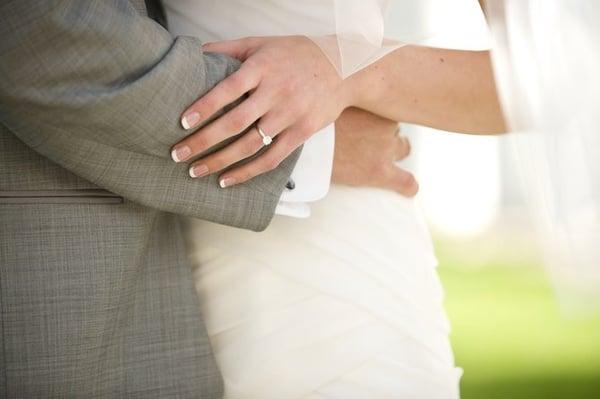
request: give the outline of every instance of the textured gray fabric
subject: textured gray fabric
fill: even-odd
[[[176,217],[130,203],[125,205],[83,204],[42,204],[0,205],[1,290],[2,311],[4,391],[0,396],[8,398],[98,397],[183,398],[220,398],[222,386],[201,319]]]
[[[289,159],[277,170],[241,186],[225,190],[218,189],[216,176],[190,181],[186,165],[176,164],[170,160],[170,147],[187,134],[179,125],[180,112],[237,67],[238,63],[222,55],[202,54],[199,39],[184,37],[173,40],[168,32],[148,18],[141,16],[125,1],[16,1],[0,2],[0,76],[0,121],[32,149],[96,185],[124,196],[141,204],[162,210],[255,230],[264,229],[270,220],[283,188],[279,181],[292,170],[294,158]]]
[[[218,187],[215,177],[191,180],[185,166],[170,161],[169,148],[186,134],[177,123],[181,110],[236,68],[238,63],[224,56],[202,54],[199,39],[171,37],[163,28],[143,15],[143,1],[136,0],[137,9],[126,0],[58,1],[0,1],[0,230],[0,393],[0,397],[15,398],[92,397],[165,398],[219,398],[223,387],[207,340],[182,242],[178,213],[257,231],[267,226],[298,154],[285,161],[278,169],[245,185],[225,190]]]
[[[147,14],[147,10],[146,1],[144,0],[129,0],[133,8],[140,14],[145,15]]]

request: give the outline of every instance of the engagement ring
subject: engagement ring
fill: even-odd
[[[263,143],[266,147],[267,146],[271,144],[273,140],[272,137],[264,133],[264,132],[257,124],[256,127],[258,132],[262,138]]]

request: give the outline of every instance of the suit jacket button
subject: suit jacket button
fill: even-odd
[[[291,179],[289,179],[285,186],[287,190],[294,190],[296,185],[295,186],[295,182]]]

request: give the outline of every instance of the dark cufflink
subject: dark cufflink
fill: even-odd
[[[291,179],[289,179],[285,186],[287,190],[294,190],[296,186],[295,182]]]

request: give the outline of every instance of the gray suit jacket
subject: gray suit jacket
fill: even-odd
[[[0,3],[0,335],[0,397],[17,398],[52,397],[217,398],[222,396],[221,378],[215,364],[197,304],[177,215],[187,215],[247,229],[260,230],[267,226],[298,153],[276,170],[239,187],[219,189],[215,176],[192,180],[187,175],[186,166],[173,163],[169,156],[170,147],[186,135],[178,123],[181,111],[239,65],[223,55],[203,54],[198,39],[183,37],[173,39],[168,32],[144,15],[142,3],[124,0],[68,1],[5,0]]]

